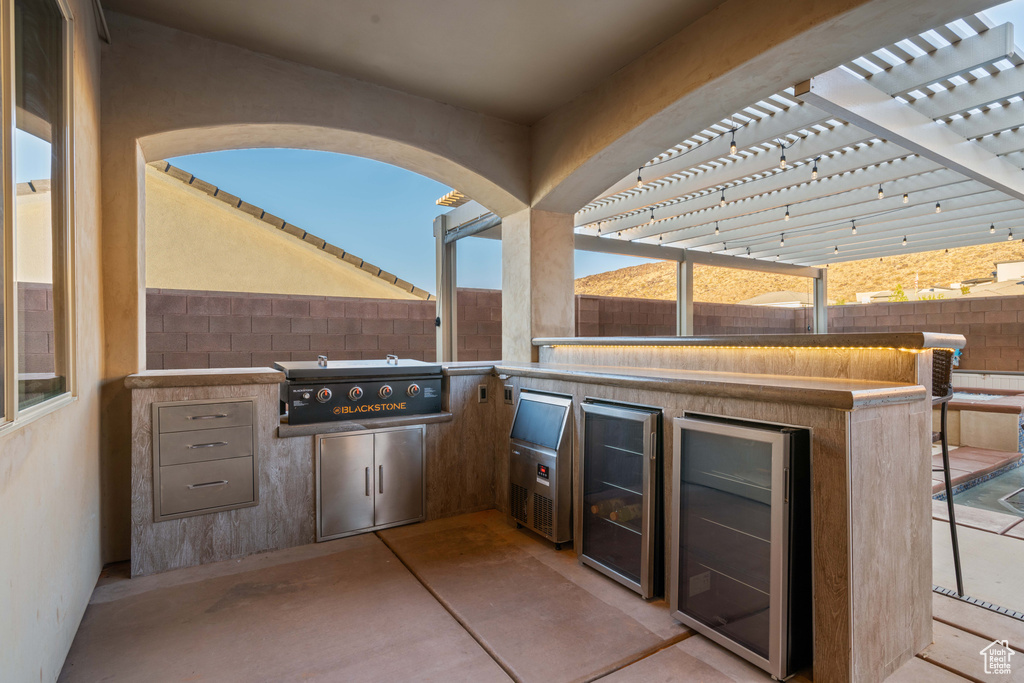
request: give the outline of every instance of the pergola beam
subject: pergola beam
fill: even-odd
[[[814,278],[820,275],[821,269],[817,268],[733,256],[625,241],[577,234],[575,238],[575,248],[578,250],[622,255],[659,260],[681,262],[688,261],[695,264],[755,271]]]
[[[866,82],[841,69],[833,70],[798,85],[796,91],[797,96],[862,128],[957,172],[1018,199],[1024,199],[1024,173],[1018,168],[916,111]]]

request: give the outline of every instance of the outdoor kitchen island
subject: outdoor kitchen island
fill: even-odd
[[[514,407],[504,402],[505,389],[531,389],[571,395],[576,403],[587,397],[663,407],[665,454],[672,453],[671,419],[692,412],[809,427],[812,431],[813,577],[816,681],[881,680],[931,642],[930,432],[932,355],[962,346],[963,338],[949,335],[895,334],[761,337],[537,340],[538,363],[488,362],[444,364],[443,409],[426,422],[426,519],[437,519],[492,508],[508,513],[508,436]],[[386,427],[394,418],[300,426],[268,424],[277,414],[279,374],[267,369],[207,371],[151,371],[128,377],[133,392],[133,574],[146,574],[313,542],[315,537],[314,434]],[[157,401],[254,396],[260,417],[259,504],[165,522],[153,522],[150,404]],[[480,402],[479,386],[486,387],[486,402]],[[665,536],[671,534],[671,520],[665,520]]]

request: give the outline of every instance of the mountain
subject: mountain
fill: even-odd
[[[828,290],[830,302],[856,302],[856,293],[893,289],[900,284],[905,290],[925,288],[936,285],[947,287],[952,283],[977,278],[991,277],[995,270],[995,262],[1024,260],[1024,240],[832,264],[828,269]],[[811,280],[804,278],[749,271],[694,265],[694,300],[718,303],[735,303],[766,293],[786,290],[801,292],[811,292]],[[583,277],[576,280],[576,294],[675,300],[675,262],[655,262]]]

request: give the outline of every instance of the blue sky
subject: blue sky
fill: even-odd
[[[446,210],[433,202],[451,189],[438,182],[391,165],[357,157],[321,152],[281,149],[265,149],[220,152],[170,159],[172,163],[411,282],[428,291],[435,291],[433,218]],[[471,238],[459,242],[459,286],[501,289],[500,241]],[[16,182],[49,177],[49,144],[18,130],[15,141],[16,159]],[[576,277],[582,276],[646,262],[640,259],[582,252],[576,252]],[[1019,31],[1024,31],[1024,0],[1014,0],[987,11],[994,23],[1012,22]],[[1024,43],[1018,34],[1016,44]]]

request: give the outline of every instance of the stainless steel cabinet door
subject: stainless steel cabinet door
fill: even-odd
[[[320,536],[325,537],[374,526],[374,435],[367,434],[321,439],[319,468]]]
[[[421,518],[424,514],[423,505],[423,429],[404,429],[395,431],[381,432],[373,435],[375,460],[375,511],[373,523],[377,526]]]

